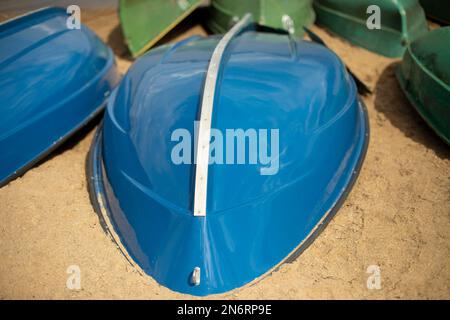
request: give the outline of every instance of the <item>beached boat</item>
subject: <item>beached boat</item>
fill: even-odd
[[[314,22],[315,16],[312,6],[312,0],[287,0],[283,1],[275,0],[212,0],[210,7],[210,14],[206,22],[209,28],[216,33],[225,33],[241,18],[247,13],[251,13],[256,21],[259,25],[274,28],[282,29],[301,37],[304,33],[303,26],[308,27]]]
[[[309,245],[335,214],[348,194],[361,168],[368,142],[368,122],[365,108],[358,96],[356,86],[340,59],[329,49],[311,42],[298,40],[287,34],[257,32],[250,15],[246,15],[225,36],[192,37],[176,44],[155,48],[135,62],[109,100],[102,127],[98,131],[92,145],[87,166],[91,200],[105,228],[127,257],[137,268],[151,276],[159,283],[175,291],[201,296],[225,292],[256,281],[284,262],[295,258]]]
[[[83,25],[72,30],[68,26],[68,15],[65,10],[56,8],[45,8],[0,24],[0,164],[0,186],[21,174],[56,147],[93,117],[101,111],[110,92],[119,81],[119,76],[116,70],[112,52],[93,32]]]
[[[126,43],[133,57],[137,57],[141,55],[157,43],[160,39],[174,28],[185,18],[204,2],[201,0],[180,0],[176,1],[158,0],[119,0],[119,16]]]
[[[385,56],[392,57],[401,57],[409,43],[427,32],[427,24],[424,12],[417,0],[314,0],[314,9],[317,15],[317,23],[338,35],[357,45]]]

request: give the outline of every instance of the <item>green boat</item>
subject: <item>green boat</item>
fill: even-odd
[[[286,0],[282,1],[276,0],[212,0],[211,2],[209,19],[206,22],[208,27],[215,33],[224,33],[228,30],[247,13],[251,13],[255,21],[260,25],[285,30],[292,34],[299,36],[303,36],[304,32],[303,27],[312,25],[315,19],[315,15],[312,6],[312,0]]]
[[[426,15],[434,20],[438,21],[441,23],[448,25],[450,24],[450,1],[446,0],[447,1],[441,0],[420,0],[420,3],[424,9],[426,13]]]
[[[360,46],[369,50],[388,57],[401,57],[409,43],[427,32],[427,24],[424,12],[417,0],[314,0],[314,6],[317,16],[317,23],[356,45]],[[380,23],[378,28],[369,29],[367,24],[377,12],[374,6],[378,6],[379,10]]]
[[[406,51],[402,62],[397,69],[396,76],[403,90],[411,103],[423,118],[446,143],[450,145],[450,27],[445,27],[434,30],[421,37],[412,43]]]
[[[119,16],[125,39],[131,53],[134,58],[143,54],[199,6],[204,1],[200,0],[120,0],[119,5]]]

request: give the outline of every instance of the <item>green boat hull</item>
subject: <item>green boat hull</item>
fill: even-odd
[[[427,24],[424,12],[417,0],[399,0],[395,1],[389,0],[314,0],[314,6],[317,16],[317,23],[338,35],[357,45],[382,55],[393,58],[402,56],[408,44],[427,32]],[[380,29],[369,29],[366,24],[368,19],[372,13],[367,13],[367,8],[372,5],[377,5],[380,9],[380,17],[381,22]]]
[[[424,119],[445,142],[450,145],[450,33],[450,27],[435,29],[412,43],[406,51],[403,60],[396,73],[398,80],[403,90],[413,106]]]
[[[449,25],[450,23],[450,1],[446,0],[420,0],[420,4],[421,4],[425,11],[427,16],[431,18],[444,24]]]
[[[150,48],[194,10],[204,1],[201,0],[120,0],[119,5],[119,16],[125,39],[131,53],[133,57],[140,56]]]
[[[251,13],[255,22],[261,25],[280,29],[284,29],[298,36],[303,36],[304,33],[303,26],[309,26],[314,23],[315,17],[311,0],[286,0],[282,1],[276,0],[212,0],[210,8],[210,15],[206,22],[211,31],[218,33],[224,33],[236,22],[247,13]]]

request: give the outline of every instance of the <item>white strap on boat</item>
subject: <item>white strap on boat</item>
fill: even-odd
[[[208,68],[204,87],[201,108],[200,121],[198,131],[198,137],[196,159],[195,189],[194,196],[194,216],[206,216],[207,193],[208,181],[208,171],[210,150],[211,128],[211,122],[216,86],[223,54],[234,36],[238,35],[252,20],[251,14],[247,14],[224,35],[215,48],[211,57]]]

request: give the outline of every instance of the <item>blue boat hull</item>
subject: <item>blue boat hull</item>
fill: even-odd
[[[81,29],[67,29],[66,22],[68,16],[64,10],[55,8],[47,8],[10,21],[0,25],[0,101],[0,111],[2,115],[0,122],[0,187],[21,174],[60,144],[102,110],[108,96],[119,81],[119,77],[111,50],[91,31],[82,24]]]
[[[279,130],[279,168],[277,174],[261,175],[262,164],[209,164],[206,215],[195,216],[195,195],[199,185],[193,181],[199,170],[198,164],[175,164],[171,157],[174,143],[170,135],[178,128],[184,128],[194,136],[196,131],[194,121],[199,119],[199,104],[203,108],[205,79],[210,78],[210,59],[221,38],[215,37],[189,39],[170,47],[160,47],[149,52],[134,64],[108,102],[103,125],[94,140],[87,169],[92,201],[109,233],[130,260],[161,284],[175,291],[201,296],[225,292],[246,285],[265,275],[287,259],[295,257],[312,241],[336,212],[348,193],[359,172],[368,144],[368,123],[365,108],[358,98],[355,84],[336,55],[324,47],[303,41],[296,41],[288,36],[253,32],[248,30],[235,38],[225,52],[218,77],[211,126],[224,132],[230,128]]]

